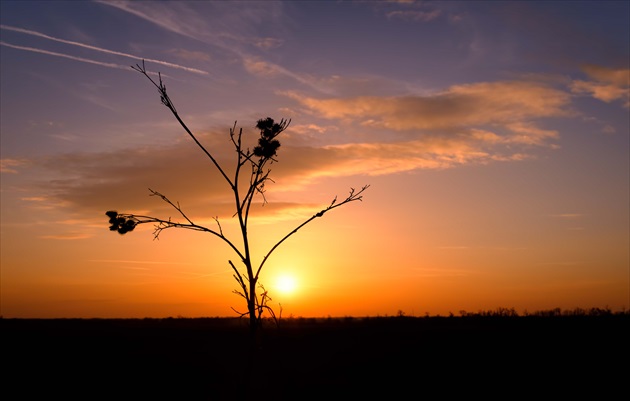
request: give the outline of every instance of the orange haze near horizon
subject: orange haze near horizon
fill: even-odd
[[[123,236],[108,230],[106,210],[178,219],[178,212],[147,191],[150,187],[178,203],[196,223],[217,229],[215,217],[230,240],[241,246],[229,187],[162,104],[154,87],[130,66],[145,59],[148,71],[160,73],[182,118],[227,171],[233,171],[235,153],[228,134],[235,121],[250,145],[256,138],[255,122],[261,117],[290,118],[265,194],[267,203],[259,195],[252,205],[249,232],[255,266],[278,240],[339,197],[369,184],[362,200],[330,211],[299,230],[272,254],[259,277],[272,299],[269,305],[284,317],[431,315],[513,308],[520,313],[554,309],[601,308],[626,311],[630,306],[630,65],[629,2],[278,2],[0,2],[1,123],[0,314],[3,318],[114,318],[235,316],[245,309],[228,261],[241,261],[216,235],[168,228],[154,241],[153,228],[146,224]]]

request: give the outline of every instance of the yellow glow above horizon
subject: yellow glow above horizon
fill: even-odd
[[[289,273],[283,273],[279,275],[275,278],[274,286],[275,290],[279,292],[283,295],[292,295],[299,289],[297,281],[295,276]]]

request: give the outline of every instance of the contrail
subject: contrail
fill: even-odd
[[[99,65],[107,67],[127,70],[130,68],[127,66],[118,64],[102,62],[69,55],[36,48],[14,45],[0,40],[0,45],[22,50],[45,54],[60,57],[66,58],[87,63]]]
[[[186,71],[204,75],[208,75],[208,72],[201,70],[180,65],[164,61],[145,58],[129,54],[101,48],[77,42],[62,39],[50,36],[39,32],[11,26],[4,25],[0,25],[0,29],[8,30],[22,33],[43,38],[50,40],[85,48],[96,51],[131,58],[137,60],[144,59],[145,61],[163,65],[174,68],[181,69]],[[68,58],[72,58],[71,56],[67,56]],[[40,52],[45,53],[45,50]]]

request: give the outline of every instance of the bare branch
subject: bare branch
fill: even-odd
[[[316,218],[321,217],[328,211],[354,201],[362,201],[362,193],[369,188],[370,185],[365,185],[357,192],[352,188],[347,198],[340,203],[336,203],[337,197],[335,197],[329,206],[312,216],[302,223],[276,243],[264,257],[256,272],[254,277],[257,279],[262,268],[271,254],[275,251],[276,248],[303,227],[312,221]]]
[[[161,98],[162,103],[169,109],[182,127],[194,141],[196,144],[206,155],[212,162],[219,171],[230,186],[234,187],[234,185],[216,160],[198,140],[180,117],[166,90],[166,88],[159,73],[159,81],[156,83],[149,75],[146,70],[144,61],[143,59],[142,66],[136,63],[136,66],[131,66],[132,69],[139,72],[143,75],[157,88]]]
[[[182,210],[178,202],[177,201],[177,205],[173,204],[166,196],[158,192],[153,190],[150,188],[147,189],[151,192],[150,196],[157,196],[161,198],[164,201],[169,204],[179,212],[190,224],[194,225],[194,224],[186,215]]]
[[[235,279],[239,284],[243,290],[244,294],[247,294],[247,287],[240,272],[239,271],[235,266],[231,260],[228,261],[235,273],[233,276]],[[246,295],[244,295],[245,299],[249,301],[249,297]]]
[[[216,216],[212,219],[214,219],[217,225],[219,230],[219,233],[222,237],[223,235],[222,227],[219,221],[218,216]]]
[[[154,239],[158,239],[162,231],[171,228],[180,228],[210,233],[220,238],[230,246],[236,253],[239,257],[244,258],[244,256],[238,248],[226,237],[222,233],[191,222],[185,223],[175,222],[170,219],[166,220],[150,216],[125,213],[119,213],[115,211],[109,211],[105,213],[110,219],[110,231],[118,231],[121,235],[131,231],[138,225],[150,223],[155,224],[155,228],[153,233]]]

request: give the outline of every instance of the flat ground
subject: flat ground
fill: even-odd
[[[625,399],[630,395],[630,314],[605,316],[525,317],[473,317],[302,319],[284,319],[278,328],[270,324],[263,331],[255,357],[251,358],[246,322],[236,319],[78,319],[44,320],[0,319],[1,348],[0,361],[2,368],[0,394],[2,400],[292,400],[432,400],[437,399],[468,400],[592,400]]]

